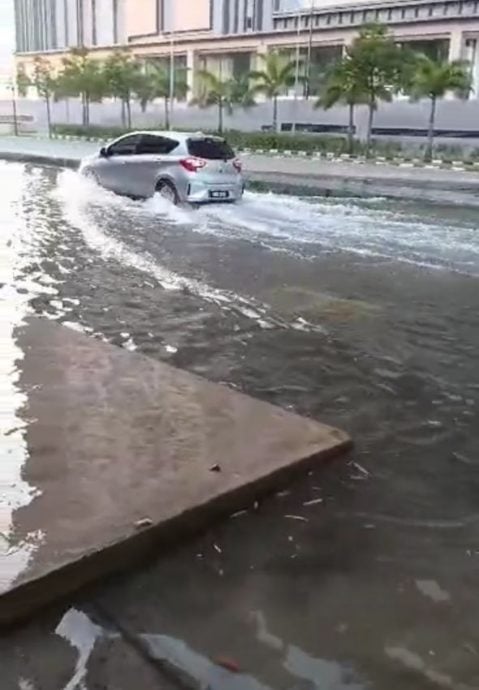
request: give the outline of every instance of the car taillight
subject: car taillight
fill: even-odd
[[[242,172],[242,164],[240,160],[236,159],[233,161],[233,165],[237,172]]]
[[[194,157],[191,157],[180,160],[180,164],[183,168],[189,172],[196,172],[206,166],[206,161],[199,158]]]

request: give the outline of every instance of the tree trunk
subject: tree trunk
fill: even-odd
[[[123,128],[126,128],[126,112],[125,103],[123,99],[121,101],[121,123]]]
[[[354,153],[354,103],[349,103],[349,114],[348,131],[347,135],[348,139],[348,152],[350,155]]]
[[[272,123],[273,131],[276,132],[278,131],[278,97],[274,95],[273,100],[273,121]]]
[[[130,131],[132,127],[131,104],[131,101],[129,96],[125,101],[126,112],[127,116],[127,127]]]
[[[89,96],[87,93],[85,96],[85,123],[88,128],[90,124],[90,103]]]
[[[169,101],[169,97],[166,96],[164,99],[164,103],[165,123],[165,129],[168,130],[170,129],[170,114]]]
[[[428,162],[432,160],[433,151],[434,129],[435,124],[436,102],[436,97],[431,97],[431,106],[429,118],[427,140],[424,157],[424,161]]]
[[[369,102],[367,134],[366,145],[366,158],[370,158],[371,154],[371,149],[372,131],[373,121],[375,109],[375,105],[374,101]]]
[[[223,133],[223,116],[224,106],[222,98],[221,97],[218,103],[218,133],[221,134]]]
[[[82,123],[85,128],[88,124],[87,103],[87,98],[85,93],[82,93]]]
[[[50,97],[51,96],[47,95],[46,94],[45,99],[46,111],[47,117],[48,137],[51,138],[52,134],[51,110]]]

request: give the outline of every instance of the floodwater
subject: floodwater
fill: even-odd
[[[139,351],[279,405],[341,427],[352,435],[357,446],[351,456],[314,474],[132,576],[110,582],[53,616],[54,622],[17,632],[0,645],[0,654],[6,659],[7,689],[123,687],[120,680],[100,683],[101,669],[118,651],[119,640],[155,669],[174,666],[192,686],[217,690],[414,690],[437,688],[468,690],[479,687],[479,423],[479,214],[474,210],[375,199],[305,198],[250,192],[241,204],[192,210],[174,209],[158,198],[139,203],[113,196],[71,173],[0,162],[1,329],[1,427],[16,427],[10,402],[16,394],[15,376],[7,376],[22,355],[16,350],[14,327],[29,313],[40,314],[126,348]],[[2,464],[6,500],[0,514],[2,534],[8,534],[12,509],[35,498],[35,488],[23,484],[21,470],[24,454],[21,429],[2,440]],[[31,535],[17,555],[19,568],[41,535]],[[135,687],[170,687],[138,680]],[[227,658],[229,670],[213,662]]]

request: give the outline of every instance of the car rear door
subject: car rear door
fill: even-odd
[[[151,196],[155,190],[156,181],[163,171],[175,165],[177,159],[175,157],[175,151],[179,146],[179,141],[174,138],[165,135],[149,134],[143,134],[137,148],[137,153],[135,157],[137,162],[136,169],[136,181],[142,191],[142,196]]]
[[[141,138],[141,134],[131,134],[119,139],[109,146],[107,150],[108,156],[103,158],[97,169],[101,184],[112,191],[121,194],[135,196],[139,196],[139,189],[134,174],[136,151]]]
[[[238,165],[234,151],[224,139],[217,137],[203,137],[190,137],[187,142],[189,155],[205,160],[205,165],[201,170],[201,174],[206,183],[211,184],[235,184],[238,179],[239,171],[236,166]]]

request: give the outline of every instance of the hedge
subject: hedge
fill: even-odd
[[[242,132],[235,130],[230,130],[224,134],[233,147],[238,149],[290,151],[295,152],[299,151],[341,154],[347,152],[347,140],[345,136],[329,135],[301,134],[286,134],[270,132]],[[129,131],[121,127],[112,127],[72,125],[53,125],[53,132],[58,135],[104,139],[113,139]],[[388,153],[392,156],[401,150],[400,144],[386,143],[375,146],[375,151],[384,155]],[[363,152],[363,145],[355,141],[355,153],[359,154]],[[156,128],[144,128],[153,130]],[[212,134],[216,132],[206,132]]]
[[[239,150],[247,149],[268,151],[275,150],[279,152],[289,151],[293,152],[302,151],[312,153],[317,152],[338,155],[348,152],[346,136],[309,134],[292,134],[268,132],[243,132],[235,130],[228,130],[225,135],[232,146]],[[113,139],[128,132],[124,127],[114,127],[70,125],[57,124],[51,129],[57,135],[103,139],[106,140]],[[420,158],[424,149],[423,143],[419,146],[402,145],[399,141],[389,141],[373,140],[372,155],[392,159],[397,156],[408,159],[415,159]],[[434,146],[434,155],[446,161],[463,160],[472,162],[479,160],[479,149],[475,148],[466,153],[460,145],[451,145],[439,143]],[[355,140],[354,145],[354,154],[359,155],[364,154],[364,144]],[[160,124],[157,128],[143,128],[147,130],[162,129]],[[205,129],[205,133],[216,134]]]

